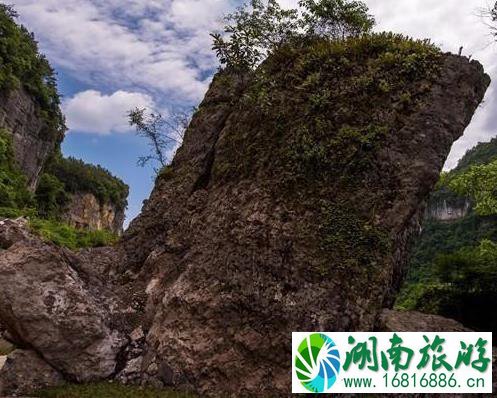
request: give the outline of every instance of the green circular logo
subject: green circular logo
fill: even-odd
[[[329,391],[336,381],[340,368],[340,355],[338,349],[332,339],[328,336],[322,333],[315,333],[309,335],[303,339],[299,346],[294,359],[296,375],[304,387],[308,391],[316,393],[321,393]]]

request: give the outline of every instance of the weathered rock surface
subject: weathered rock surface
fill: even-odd
[[[116,371],[117,355],[127,341],[113,323],[118,319],[112,314],[123,310],[118,299],[96,278],[88,275],[89,267],[84,265],[84,257],[78,258],[67,251],[42,242],[27,233],[19,223],[14,221],[0,221],[0,241],[2,245],[0,252],[0,320],[18,345],[31,348],[43,356],[48,363],[70,379],[80,381],[86,381],[107,378]],[[13,242],[13,236],[22,238]]]
[[[65,131],[54,131],[42,118],[40,108],[29,94],[22,89],[16,90],[0,91],[0,128],[4,128],[12,135],[15,158],[21,169],[28,179],[28,185],[33,192],[36,188],[42,169],[48,157],[52,155],[56,147],[63,137]]]
[[[10,354],[0,372],[0,396],[19,396],[28,395],[34,391],[41,388],[52,387],[62,384],[64,380],[61,374],[48,364],[37,354],[33,351],[27,350],[16,350]]]
[[[465,327],[457,321],[439,316],[412,311],[396,311],[385,309],[380,315],[377,326],[377,331],[394,332],[470,332],[472,330]],[[430,397],[435,398],[454,398],[477,397],[484,396],[481,394],[396,394],[392,396],[403,398],[405,397],[418,398]],[[493,394],[497,394],[497,348],[493,347],[492,352]]]
[[[202,394],[215,394],[221,391],[231,396],[286,395],[290,388],[290,337],[292,331],[331,330],[371,330],[381,309],[390,304],[403,274],[409,239],[417,229],[423,201],[433,187],[452,144],[464,132],[489,83],[479,64],[454,56],[444,56],[440,75],[414,109],[407,113],[376,109],[370,100],[366,124],[384,117],[390,133],[384,137],[365,167],[355,164],[336,136],[335,163],[322,166],[324,175],[312,169],[307,173],[294,168],[305,154],[311,153],[303,162],[313,162],[321,150],[312,146],[312,138],[296,138],[296,127],[308,117],[299,102],[302,88],[284,67],[269,72],[274,98],[289,101],[287,114],[279,103],[266,114],[237,101],[250,95],[251,89],[233,85],[229,96],[223,75],[215,81],[186,134],[184,143],[170,168],[163,174],[143,212],[125,235],[123,245],[140,280],[148,280],[147,335],[148,350],[141,369],[158,368],[157,378],[166,385],[193,387]],[[335,106],[319,117],[323,124],[343,118]],[[286,64],[298,65],[302,61],[297,57]],[[360,148],[355,156],[369,156]],[[289,160],[283,158],[285,151],[292,153]]]
[[[404,54],[410,61],[405,63],[386,53],[385,42],[370,43],[365,39],[366,52],[341,50],[333,45],[322,43],[273,56],[254,77],[218,74],[194,118],[171,167],[164,169],[148,202],[117,248],[73,255],[38,242],[15,243],[0,253],[0,292],[0,319],[12,333],[38,351],[48,363],[66,375],[79,380],[111,376],[129,382],[192,388],[204,396],[287,396],[290,390],[291,331],[342,330],[373,330],[384,307],[389,307],[403,275],[410,236],[417,231],[425,200],[435,184],[452,143],[462,135],[490,82],[479,63],[451,55]],[[110,321],[121,312],[125,326]],[[409,44],[393,42],[393,48],[409,49]],[[388,318],[395,327],[410,323]],[[135,326],[142,326],[143,337]]]
[[[117,208],[117,205],[110,203],[100,203],[94,195],[90,193],[79,193],[71,195],[70,201],[65,210],[63,217],[69,224],[77,228],[93,230],[108,230],[118,234],[122,233],[125,214],[124,209]]]
[[[472,329],[467,328],[460,323],[454,320],[435,315],[421,313],[414,311],[398,311],[385,309],[381,312],[377,326],[378,331],[407,332],[468,332]]]

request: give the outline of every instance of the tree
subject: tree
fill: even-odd
[[[362,1],[340,0],[300,0],[299,5],[300,9],[282,9],[276,0],[268,0],[266,5],[262,0],[252,0],[249,4],[245,4],[235,12],[227,15],[224,19],[226,23],[223,34],[218,32],[212,33],[213,41],[213,47],[222,65],[233,70],[249,70],[254,68],[258,65],[272,52],[278,49],[284,44],[303,37],[326,37],[332,39],[343,39],[349,36],[357,36],[371,31],[375,21],[368,13],[368,8]]]
[[[267,56],[270,49],[277,48],[295,34],[299,27],[297,10],[285,10],[281,8],[276,0],[269,0],[266,6],[262,0],[251,0],[250,5],[246,4],[233,13],[226,15],[224,19],[227,24],[224,28],[225,35],[218,33],[210,33],[214,40],[213,45],[221,64],[233,69],[250,69],[255,67]]]
[[[61,211],[68,202],[70,198],[65,189],[65,185],[55,176],[47,173],[43,173],[36,191],[36,196],[35,196],[37,204],[38,214],[44,218],[51,218],[56,219],[61,216]]]
[[[2,12],[10,18],[13,19],[18,17],[18,13],[17,12],[13,7],[13,5],[1,4],[0,5],[0,12]]]
[[[485,216],[497,214],[497,160],[488,164],[472,166],[467,170],[462,173],[458,173],[447,182],[449,189],[459,195],[472,198],[475,203],[474,209],[478,215]]]
[[[375,24],[374,18],[368,14],[368,7],[361,1],[339,0],[300,0],[299,5],[304,9],[303,16],[303,27],[308,35],[324,36],[336,39],[343,39],[349,36],[358,36],[364,33],[371,31]]]
[[[187,112],[179,110],[175,110],[164,117],[159,113],[153,113],[147,114],[145,109],[136,108],[128,113],[129,121],[130,125],[135,127],[138,135],[147,139],[151,150],[150,155],[139,157],[138,164],[143,167],[150,163],[158,163],[160,167],[154,169],[157,173],[169,163],[171,159],[169,159],[168,152],[172,148],[179,146],[182,143],[184,134],[190,122],[191,114]]]

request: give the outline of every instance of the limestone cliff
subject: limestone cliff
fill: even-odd
[[[60,152],[60,146],[66,129],[60,103],[55,72],[45,56],[40,53],[34,36],[24,27],[17,22],[17,14],[11,6],[0,4],[0,203],[1,214],[11,217],[28,214],[59,221],[64,218],[74,225],[79,225],[92,229],[104,228],[119,233],[122,229],[128,187],[121,181],[102,168],[63,158]]]
[[[102,203],[91,193],[79,192],[80,193],[70,194],[69,200],[64,210],[63,218],[68,224],[77,228],[93,230],[108,230],[120,235],[122,232],[125,215],[124,208],[120,207],[116,204],[109,201]]]
[[[13,161],[26,178],[29,191],[38,194],[40,181],[44,190],[46,181],[42,179],[43,173],[57,175],[60,183],[64,186],[67,193],[60,208],[56,209],[50,214],[43,214],[46,203],[37,203],[42,216],[46,215],[54,218],[60,218],[75,227],[93,230],[105,229],[118,234],[122,233],[128,187],[120,180],[111,175],[107,170],[72,159],[64,159],[60,154],[60,144],[64,136],[64,128],[53,128],[43,116],[43,111],[33,96],[23,89],[0,90],[0,129],[8,136],[13,156]],[[101,197],[97,198],[97,192]]]
[[[64,135],[64,131],[55,129],[49,125],[42,116],[42,110],[32,95],[29,95],[23,88],[11,90],[0,90],[0,128],[4,128],[6,132],[11,133],[15,158],[20,168],[26,176],[28,180],[28,186],[31,191],[35,191],[40,176],[46,161],[54,152],[62,140]]]
[[[472,209],[472,205],[470,200],[466,198],[434,198],[428,202],[427,208],[425,214],[425,219],[431,221],[449,222],[463,219],[465,217],[469,214]]]
[[[75,380],[92,380],[112,376],[121,381],[193,389],[203,396],[289,396],[290,387],[290,340],[292,331],[345,330],[373,330],[384,307],[390,306],[404,272],[410,237],[418,228],[424,202],[433,188],[453,142],[462,135],[490,82],[479,62],[439,52],[427,43],[414,42],[395,35],[382,34],[335,42],[316,40],[301,46],[286,46],[269,58],[255,73],[241,76],[224,72],[217,75],[185,134],[185,139],[171,166],[162,171],[150,199],[116,248],[70,254],[23,235],[22,228],[9,224],[0,229],[0,287],[0,319],[8,330],[27,346],[38,352],[52,367]],[[26,300],[22,299],[32,279],[42,281]],[[32,317],[40,313],[52,314],[33,324]],[[75,342],[76,352],[67,349],[67,342]],[[70,309],[84,307],[84,313],[73,314]],[[50,330],[41,340],[36,330]],[[74,328],[71,319],[89,328]],[[37,256],[22,256],[22,252],[34,252]],[[67,294],[75,285],[78,295]]]

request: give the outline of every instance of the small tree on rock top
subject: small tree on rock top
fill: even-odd
[[[226,24],[223,33],[217,32],[210,34],[213,38],[213,48],[216,52],[222,66],[234,70],[248,70],[253,69],[258,65],[272,52],[276,50],[284,44],[303,37],[326,37],[332,39],[341,39],[351,36],[357,36],[370,32],[375,23],[374,18],[368,14],[368,8],[362,1],[340,0],[300,0],[298,9],[282,9],[276,0],[269,0],[265,2],[258,0],[253,0],[233,13],[224,17]]]

